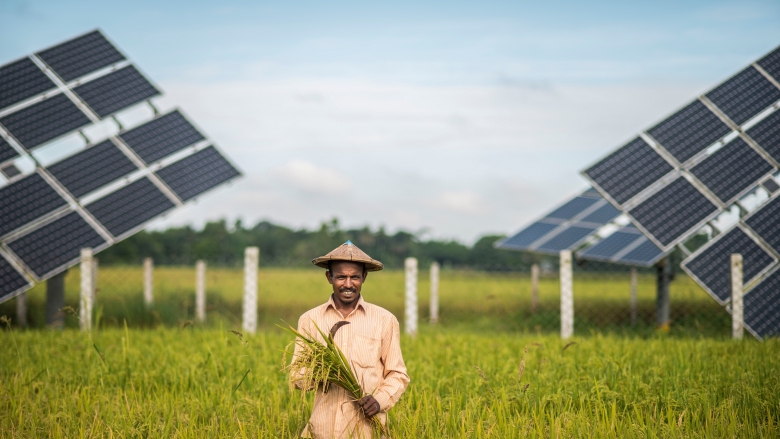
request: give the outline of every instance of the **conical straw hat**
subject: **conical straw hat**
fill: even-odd
[[[383,265],[380,261],[374,260],[350,241],[348,241],[325,255],[312,260],[313,264],[319,267],[328,269],[328,261],[350,261],[364,263],[367,271],[378,271],[383,269]]]

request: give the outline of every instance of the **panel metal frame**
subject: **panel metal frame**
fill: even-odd
[[[15,269],[20,273],[27,283],[27,285],[16,290],[0,298],[0,303],[3,303],[21,294],[30,289],[34,286],[34,282],[22,265],[20,265],[18,261],[4,250],[4,247],[0,246],[0,258],[4,259]]]

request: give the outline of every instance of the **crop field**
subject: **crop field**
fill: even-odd
[[[626,331],[622,315],[628,304],[628,276],[579,276],[575,282],[576,319],[594,318],[592,323],[581,323],[573,340],[562,341],[540,315],[554,315],[558,285],[552,278],[542,280],[540,305],[535,313],[528,310],[529,284],[526,276],[442,271],[440,325],[428,325],[424,318],[417,337],[402,336],[402,348],[412,381],[398,405],[389,412],[392,438],[627,437],[778,437],[780,433],[780,378],[777,367],[780,341],[728,340],[728,323],[695,323],[711,314],[695,313],[713,302],[689,280],[678,278],[672,286],[673,309],[682,309],[668,333],[649,329]],[[193,323],[194,273],[190,268],[162,268],[155,271],[156,303],[150,312],[142,306],[140,270],[129,266],[101,269],[98,296],[99,326],[91,333],[78,332],[76,319],[68,311],[66,331],[23,330],[8,322],[0,335],[0,428],[3,437],[231,437],[293,438],[303,428],[312,404],[288,389],[283,368],[283,350],[292,338],[274,325],[283,321],[295,322],[301,312],[327,300],[329,290],[319,270],[260,270],[261,330],[255,335],[232,333],[240,330],[241,272],[234,269],[210,269],[208,278],[209,312],[206,325]],[[402,316],[403,273],[390,271],[370,275],[364,289],[365,298]],[[640,310],[651,314],[654,296],[653,277],[640,277]],[[39,327],[45,291],[38,287],[29,294],[31,324]],[[71,270],[67,279],[67,305],[76,307],[78,270]],[[13,301],[0,305],[0,314],[13,319]],[[598,320],[596,310],[609,306],[616,316]],[[421,306],[427,302],[427,282],[420,282]]]

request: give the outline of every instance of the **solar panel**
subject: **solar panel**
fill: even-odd
[[[204,136],[184,118],[182,114],[177,110],[157,118],[145,124],[120,134],[121,139],[128,145],[147,163],[152,163],[199,141],[204,140]]]
[[[72,195],[78,198],[91,192],[138,169],[109,139],[77,154],[48,167],[48,169],[57,180],[65,186]]]
[[[0,109],[22,101],[51,89],[56,86],[34,63],[30,58],[24,58],[0,67]]]
[[[729,133],[731,129],[700,101],[696,100],[684,108],[647,131],[648,133],[682,164]]]
[[[0,122],[26,149],[31,149],[43,143],[80,128],[89,124],[89,120],[84,113],[63,94],[60,94],[0,118]]]
[[[622,213],[610,204],[606,203],[581,219],[580,221],[601,224],[605,224],[611,221]]]
[[[769,194],[773,194],[779,190],[780,190],[780,186],[775,180],[771,178],[767,178],[767,179],[761,182],[762,187],[767,190]]]
[[[0,163],[1,163],[16,157],[19,155],[14,148],[9,145],[4,139],[0,137]]]
[[[569,249],[576,246],[585,240],[589,236],[596,231],[597,227],[593,227],[589,225],[580,224],[576,224],[566,228],[560,232],[541,243],[537,246],[537,250],[556,253],[562,250]]]
[[[120,236],[159,215],[175,207],[174,203],[167,197],[147,178],[143,178],[108,195],[86,206],[87,210],[116,237]]]
[[[750,216],[744,219],[745,224],[749,227],[773,249],[780,254],[780,198],[775,198],[756,211],[750,214]]]
[[[82,35],[36,54],[61,78],[67,82],[104,67],[126,59],[98,30]]]
[[[66,205],[68,203],[37,173],[26,177],[0,189],[0,236],[5,235]]]
[[[14,268],[4,255],[0,254],[0,300],[17,292],[31,286],[30,283],[21,272]]]
[[[757,184],[758,180],[775,169],[773,165],[767,161],[752,148],[741,138],[736,138],[695,166],[690,169],[691,173],[713,192],[724,204],[728,203],[747,189]]]
[[[762,338],[780,335],[780,270],[776,272],[764,279],[743,297],[743,313],[744,325],[753,332]]]
[[[498,244],[498,247],[503,248],[522,250],[529,250],[531,245],[560,225],[556,223],[536,222],[525,228],[516,234]]]
[[[240,174],[212,145],[202,150],[168,166],[158,171],[157,174],[184,202],[218,185],[228,181],[240,175]]]
[[[684,178],[680,177],[651,196],[629,211],[630,215],[665,248],[674,244],[676,240],[691,232],[710,216],[719,209]]]
[[[757,64],[765,71],[777,81],[780,82],[780,46],[773,51],[758,61]]]
[[[613,261],[615,262],[633,265],[649,266],[653,264],[663,257],[665,254],[661,248],[645,237],[644,236],[638,240],[642,242],[634,248]]]
[[[749,136],[776,161],[780,162],[780,111],[776,111],[746,131]]]
[[[780,90],[776,87],[754,67],[750,66],[706,94],[707,98],[726,114],[736,125],[741,125],[780,99]]]
[[[712,241],[696,252],[683,262],[682,267],[703,286],[712,295],[721,303],[729,302],[731,293],[730,272],[730,254],[739,253],[743,255],[743,275],[744,283],[748,284],[757,276],[769,268],[775,261],[774,257],[765,250],[741,229],[736,227],[717,240]]]
[[[107,243],[77,212],[72,212],[62,217],[35,229],[8,242],[7,246],[22,260],[38,279],[43,279],[77,262],[80,257],[80,248],[99,248]]]
[[[555,219],[568,220],[578,215],[601,200],[600,198],[578,196],[567,202],[544,217],[547,218],[551,218]]]
[[[617,203],[623,204],[648,186],[657,181],[673,170],[673,167],[654,150],[642,139],[638,137],[584,172],[596,184]]]
[[[633,226],[627,226],[608,236],[594,245],[589,247],[583,251],[578,254],[587,259],[609,260],[633,243],[643,237],[642,233]]]
[[[101,117],[106,117],[122,109],[160,94],[161,93],[132,66],[128,66],[74,88],[74,92],[78,95]]]

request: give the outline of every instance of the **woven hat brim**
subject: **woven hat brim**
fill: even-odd
[[[313,264],[319,267],[327,269],[329,261],[341,261],[356,262],[365,264],[366,270],[369,271],[381,271],[384,267],[382,263],[376,260],[370,259],[356,258],[352,259],[340,257],[333,257],[323,256],[313,259],[312,262]]]

